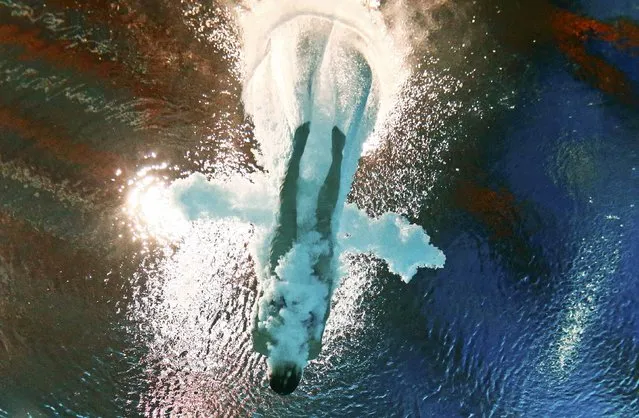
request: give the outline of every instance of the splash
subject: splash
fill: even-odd
[[[443,253],[432,245],[426,232],[397,214],[387,213],[375,220],[346,200],[366,142],[372,141],[397,101],[397,96],[408,75],[402,64],[404,54],[393,42],[378,11],[354,1],[297,1],[262,2],[240,16],[244,39],[244,69],[243,100],[246,111],[253,121],[255,136],[261,147],[255,158],[265,171],[221,181],[211,181],[199,173],[162,188],[151,188],[151,196],[135,194],[135,202],[159,202],[172,207],[171,224],[208,219],[232,219],[252,224],[255,228],[250,250],[258,280],[259,297],[255,309],[252,335],[254,350],[267,357],[271,386],[277,393],[288,394],[296,388],[307,363],[319,354],[332,295],[339,281],[341,253],[371,253],[387,262],[390,270],[408,283],[419,267],[441,268],[445,260]],[[166,219],[167,214],[152,219]],[[141,206],[137,213],[146,213]]]

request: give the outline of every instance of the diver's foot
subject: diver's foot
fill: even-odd
[[[302,371],[300,367],[293,363],[286,363],[275,366],[270,372],[270,386],[272,390],[281,395],[287,395],[293,392],[300,382],[302,375]]]

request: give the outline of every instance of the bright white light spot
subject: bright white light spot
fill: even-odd
[[[188,232],[190,225],[176,205],[170,194],[166,185],[153,176],[146,176],[134,181],[127,199],[125,210],[133,223],[133,230],[135,237],[145,241],[151,238],[163,241],[174,241],[179,239]]]

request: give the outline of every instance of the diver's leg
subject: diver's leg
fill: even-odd
[[[310,131],[310,122],[306,122],[298,127],[294,133],[293,142],[293,151],[280,192],[280,208],[278,221],[271,245],[270,254],[270,268],[272,275],[281,257],[283,256],[290,250],[297,235],[297,214],[296,205],[297,187],[300,168],[300,163]]]
[[[310,123],[308,122],[296,128],[293,140],[293,151],[280,192],[280,210],[278,222],[271,246],[270,263],[270,270],[273,275],[281,257],[285,255],[291,248],[297,236],[297,212],[296,208],[297,202],[296,196],[297,194],[300,163],[310,131]],[[277,364],[269,373],[270,386],[277,394],[286,395],[292,393],[298,385],[302,376],[302,370],[296,363]],[[263,351],[259,351],[266,355],[267,349],[266,344],[267,338],[254,333],[254,345],[259,342],[263,342]]]
[[[333,236],[331,227],[333,214],[337,203],[341,179],[341,169],[343,157],[343,150],[345,143],[345,135],[335,126],[332,131],[332,162],[329,171],[319,194],[316,214],[317,218],[317,228],[323,238],[329,241],[329,250],[328,254],[320,256],[317,263],[314,267],[315,273],[322,281],[330,286],[329,299],[327,302],[327,309],[323,319],[328,318],[330,306],[330,294],[332,294],[334,277],[333,264],[334,249]],[[321,350],[321,336],[319,340],[312,339],[309,343],[309,359],[315,358]],[[320,319],[314,318],[315,322]]]
[[[330,238],[332,217],[336,205],[339,192],[341,167],[343,156],[343,150],[345,143],[345,135],[335,126],[332,131],[332,162],[326,178],[319,193],[316,215],[317,217],[317,228],[323,239]]]
[[[297,224],[296,197],[300,163],[310,131],[308,122],[299,126],[296,130],[293,137],[293,151],[289,161],[285,176],[280,192],[280,208],[276,227],[270,247],[269,271],[274,275],[279,260],[290,250],[297,235]],[[270,335],[261,328],[256,326],[252,333],[254,350],[268,357],[268,344],[271,339]],[[270,300],[268,304],[269,315],[274,314],[279,311],[284,304],[283,300]],[[254,315],[259,316],[260,314],[257,309]],[[259,297],[261,299],[263,295],[261,290]]]

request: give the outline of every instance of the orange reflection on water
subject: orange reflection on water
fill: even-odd
[[[456,191],[455,200],[460,207],[466,210],[489,228],[496,238],[509,238],[515,235],[514,228],[516,227],[519,217],[515,200],[513,194],[506,190],[501,190],[497,191],[467,182],[462,182]]]
[[[85,167],[89,173],[99,179],[111,178],[116,167],[132,166],[116,153],[94,150],[85,143],[76,143],[67,138],[59,128],[55,129],[42,125],[35,121],[24,118],[16,111],[6,107],[0,106],[0,127],[17,134],[24,140],[33,141],[36,147],[54,156],[55,158]]]
[[[639,45],[639,26],[621,18],[614,24],[607,24],[560,9],[555,9],[550,18],[553,35],[560,50],[570,59],[581,67],[577,73],[585,79],[590,81],[599,89],[607,93],[612,94],[627,102],[636,103],[638,99],[634,93],[632,84],[625,74],[601,57],[589,54],[586,44],[588,40],[595,39],[610,43],[613,47],[626,53],[636,56]]]

